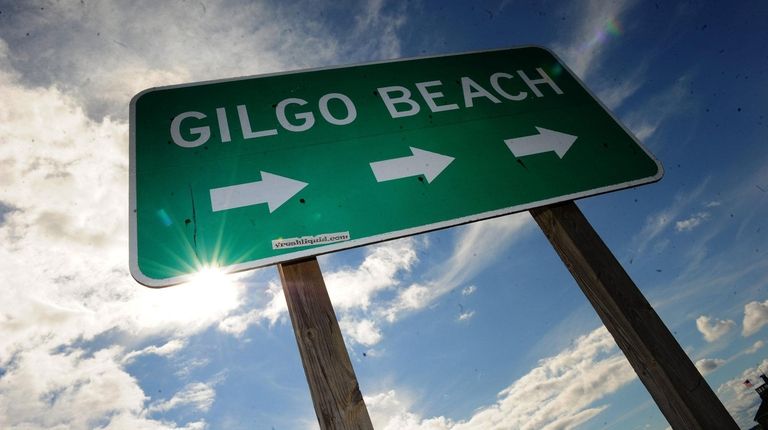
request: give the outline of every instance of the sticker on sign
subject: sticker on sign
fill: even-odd
[[[350,238],[349,232],[339,232],[337,233],[325,234],[314,236],[307,236],[296,238],[285,238],[277,239],[272,241],[272,249],[291,248],[310,246],[318,244],[324,244],[345,241],[349,240]]]
[[[536,46],[401,60],[180,85],[146,90],[133,98],[130,113],[130,259],[132,276],[146,286],[159,287],[183,282],[201,268],[215,266],[228,271],[243,270],[401,237],[656,181],[664,174],[660,164],[607,110],[554,54]]]

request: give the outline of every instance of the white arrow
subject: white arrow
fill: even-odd
[[[370,162],[370,166],[376,178],[377,182],[381,182],[391,180],[420,175],[424,175],[428,183],[435,179],[455,158],[417,148],[409,147],[413,155],[399,158],[374,162]]]
[[[253,182],[218,188],[210,189],[211,205],[214,212],[263,203],[267,203],[270,214],[274,211],[309,184],[303,182],[261,171],[262,181]]]
[[[519,157],[553,151],[561,158],[562,158],[576,140],[577,136],[567,134],[539,127],[536,128],[539,134],[517,138],[507,139],[504,141],[515,157]]]

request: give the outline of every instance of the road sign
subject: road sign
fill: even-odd
[[[149,286],[164,286],[185,281],[190,274],[209,266],[241,270],[381,241],[651,182],[662,177],[661,166],[551,52],[534,46],[242,78],[151,89],[138,94],[131,102],[130,192],[131,196],[131,272],[138,281]]]

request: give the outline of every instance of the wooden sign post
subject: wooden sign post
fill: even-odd
[[[738,430],[737,425],[657,314],[572,200],[563,203],[531,209],[530,212],[573,276],[660,409],[674,430]]]
[[[338,323],[316,258],[312,257],[308,259],[279,264],[278,267],[293,327],[311,394],[315,411],[322,430],[373,430],[372,424],[360,390],[358,382],[344,343]]]

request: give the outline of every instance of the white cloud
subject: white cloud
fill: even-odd
[[[238,336],[242,335],[247,330],[250,325],[257,324],[264,318],[264,311],[260,309],[255,309],[244,313],[234,314],[229,316],[219,322],[218,329],[223,332]]]
[[[744,370],[741,375],[726,382],[719,386],[716,391],[727,409],[736,421],[740,428],[750,428],[755,424],[752,419],[757,408],[760,402],[760,397],[755,393],[754,389],[745,386],[744,381],[749,380],[754,383],[759,381],[758,376],[763,372],[759,370],[768,368],[768,359],[761,362],[758,366]]]
[[[501,249],[509,247],[514,240],[518,239],[533,226],[532,219],[527,211],[471,224],[460,230],[455,241],[456,247],[448,260],[433,272],[440,274],[433,283],[443,285],[447,285],[452,289],[465,282],[472,279],[479,273],[494,262],[494,258]]]
[[[502,247],[507,247],[516,239],[522,236],[532,224],[527,212],[497,218],[471,224],[460,230],[455,240],[456,245],[451,256],[442,264],[433,270],[437,275],[427,281],[415,283],[399,291],[397,297],[378,312],[390,322],[398,320],[402,314],[422,309],[430,305],[438,298],[462,284],[473,279],[481,271],[494,262]]]
[[[640,65],[635,65],[631,71],[626,71],[622,73],[621,79],[608,79],[607,75],[599,79],[592,79],[590,85],[599,98],[609,109],[614,111],[620,107],[625,101],[636,93],[641,88],[648,73],[647,66],[648,60],[646,57]],[[639,138],[641,136],[635,135]]]
[[[120,413],[112,417],[107,425],[103,427],[99,427],[98,430],[203,430],[208,429],[206,421],[202,420],[188,423],[180,427],[174,423],[170,423],[166,421],[158,421],[141,417],[135,417],[124,413]]]
[[[744,351],[745,354],[752,354],[763,348],[765,346],[765,342],[761,340],[758,340],[749,348]]]
[[[370,248],[362,264],[356,268],[350,268],[333,271],[324,274],[324,279],[334,308],[342,311],[352,309],[367,309],[373,297],[382,292],[395,286],[400,282],[398,276],[404,272],[408,272],[418,260],[415,248],[416,240],[412,238],[406,238],[389,242]]]
[[[720,366],[725,363],[725,360],[719,359],[712,359],[706,358],[695,361],[695,365],[696,367],[702,375],[706,375],[710,373],[716,369]]]
[[[161,290],[151,290],[138,285],[127,275],[127,180],[127,125],[110,120],[96,121],[87,118],[74,100],[55,88],[26,88],[0,68],[0,98],[15,102],[0,104],[0,158],[3,164],[0,200],[16,208],[0,226],[0,267],[5,285],[0,302],[2,337],[0,341],[0,363],[4,363],[16,352],[42,344],[55,348],[77,339],[87,340],[114,328],[138,337],[173,333],[195,333],[239,306],[243,291],[232,278],[222,278],[219,286],[192,284]]]
[[[187,380],[192,372],[194,370],[202,367],[208,365],[211,361],[211,359],[207,357],[203,358],[194,357],[192,358],[186,359],[177,363],[178,369],[173,373],[182,380]]]
[[[649,216],[643,229],[639,237],[649,237],[653,238],[657,236],[669,225],[672,220],[671,212],[671,208]]]
[[[343,318],[339,323],[341,329],[348,338],[359,344],[366,346],[372,346],[378,343],[382,338],[382,334],[375,321],[368,319],[356,320],[349,318]]]
[[[713,342],[719,339],[728,333],[735,326],[735,322],[731,320],[712,320],[709,316],[701,315],[696,320],[696,324],[697,328],[707,342]]]
[[[461,321],[467,321],[472,318],[475,314],[475,311],[473,310],[469,311],[463,312],[459,315],[458,320]]]
[[[308,59],[333,56],[334,44],[322,43],[320,29],[310,25],[293,28],[282,19],[279,11],[260,4],[251,3],[230,7],[221,4],[209,4],[205,11],[183,4],[142,2],[130,6],[120,2],[105,1],[92,3],[53,3],[48,6],[48,13],[25,19],[21,16],[11,22],[0,35],[7,37],[17,27],[23,26],[32,37],[14,41],[15,67],[25,71],[26,78],[38,84],[60,83],[65,90],[74,94],[86,107],[91,116],[100,117],[104,114],[124,117],[130,97],[146,87],[222,77],[229,75],[249,74],[295,67]],[[281,45],[287,51],[303,54],[289,60],[271,49]],[[44,70],[34,70],[33,66],[43,61],[47,66]],[[35,56],[24,55],[24,51],[40,53]]]
[[[670,226],[674,219],[678,218],[683,210],[697,200],[707,187],[709,179],[703,181],[698,187],[691,191],[686,193],[678,193],[674,198],[673,202],[667,207],[651,215],[647,218],[644,226],[634,239],[636,252],[641,255],[651,243],[655,243],[656,239]]]
[[[384,430],[445,430],[453,428],[455,423],[444,417],[440,417],[425,419],[418,414],[411,411],[414,403],[407,394],[403,394],[395,390],[388,391],[365,397],[365,402],[369,410],[374,428]]]
[[[20,8],[14,11],[14,19],[4,19],[0,37],[11,43],[10,53],[14,67],[23,73],[25,81],[44,86],[56,84],[83,104],[92,119],[108,115],[125,118],[127,111],[127,101],[140,90],[154,86],[272,72],[347,62],[396,57],[400,54],[399,30],[407,20],[406,6],[386,8],[383,0],[372,0],[361,4],[347,5],[345,13],[356,17],[356,21],[342,32],[331,26],[324,25],[315,12],[319,8],[315,2],[267,3],[258,2],[160,3],[144,0],[131,3],[105,0],[97,2],[57,2],[48,4],[42,13],[35,8]],[[335,6],[328,1],[322,8],[328,10]]]
[[[627,115],[625,119],[625,124],[640,141],[646,141],[652,137],[664,122],[685,111],[691,105],[689,94],[692,78],[691,76],[685,75],[677,80],[670,86],[648,98],[643,104],[641,108],[634,111]]]
[[[761,302],[753,301],[745,305],[744,312],[743,327],[742,336],[750,336],[756,333],[764,326],[768,323],[768,300]]]
[[[375,38],[355,38],[359,42],[363,42],[361,46],[358,42],[354,44],[359,53],[368,56],[372,54],[380,58],[395,58],[400,56],[400,40],[398,32],[406,22],[408,16],[403,5],[397,6],[395,12],[389,12],[385,11],[386,0],[368,0],[363,3],[364,10],[356,18],[356,24],[352,32],[358,36],[364,34],[377,34]]]
[[[124,357],[119,346],[103,349],[89,353],[81,349],[70,349],[64,352],[54,353],[44,345],[19,351],[5,368],[6,372],[0,379],[0,420],[4,428],[85,430],[96,428],[101,425],[105,428],[116,430],[143,429],[200,429],[199,424],[191,423],[182,427],[168,420],[161,422],[147,417],[146,397],[135,378],[127,373],[123,367]]]
[[[368,248],[361,264],[356,267],[345,267],[334,270],[324,270],[324,279],[330,298],[341,321],[340,325],[343,332],[349,339],[363,345],[371,346],[381,341],[382,335],[379,326],[381,321],[395,322],[403,312],[419,310],[428,306],[441,296],[468,280],[492,262],[500,247],[506,246],[530,225],[530,217],[526,214],[518,214],[473,224],[462,229],[456,239],[456,247],[451,257],[434,271],[440,277],[429,281],[428,285],[414,283],[404,288],[400,288],[401,278],[410,272],[418,261],[417,250],[426,245],[420,240],[413,238],[400,239]],[[237,335],[244,333],[248,326],[267,319],[272,325],[288,312],[281,286],[276,283],[270,283],[267,294],[271,297],[264,306],[242,313],[233,313],[222,319],[218,326],[221,331]],[[382,293],[391,290],[397,292],[394,300],[381,306],[371,306]],[[464,288],[462,294],[470,295],[477,289],[474,285]],[[471,319],[472,314],[468,313],[461,320]]]
[[[606,409],[608,405],[595,405],[595,403],[626,385],[636,377],[628,362],[620,352],[605,328],[600,328],[577,339],[572,346],[554,356],[541,360],[538,366],[500,392],[496,404],[479,407],[472,416],[464,420],[453,420],[442,416],[427,418],[412,410],[416,402],[407,394],[392,390],[365,397],[375,428],[386,430],[499,430],[512,428],[521,430],[573,428],[588,421]]]
[[[264,306],[242,313],[234,313],[221,320],[218,325],[218,329],[224,332],[238,336],[243,334],[251,324],[259,324],[262,320],[266,320],[270,325],[274,325],[278,320],[287,316],[287,304],[282,286],[278,282],[270,281],[265,292],[267,298],[267,302]]]
[[[190,406],[197,410],[204,412],[208,411],[213,404],[215,397],[215,390],[212,385],[200,382],[194,382],[186,385],[182,390],[177,393],[170,399],[152,404],[148,409],[150,413],[165,412],[175,408]]]
[[[152,345],[140,350],[131,352],[125,355],[122,362],[127,363],[134,361],[138,357],[151,354],[165,357],[173,355],[187,345],[187,341],[184,339],[172,339],[166,343],[158,347],[159,346]]]
[[[477,288],[475,285],[471,285],[469,286],[464,288],[461,293],[462,293],[463,296],[467,296],[472,295],[475,291],[476,293]]]
[[[634,135],[640,142],[644,142],[648,139],[655,133],[657,128],[658,128],[659,124],[646,121],[640,121],[633,124],[630,119],[628,122],[628,127]]]
[[[414,284],[404,289],[399,291],[396,301],[382,312],[390,323],[396,321],[401,313],[421,309],[425,307],[438,297],[445,293],[446,288],[438,286],[426,286],[419,284]]]
[[[187,345],[187,341],[182,339],[174,339],[158,347],[152,346],[144,349],[143,352],[154,354],[161,356],[168,356],[173,355],[177,352],[182,349]]]
[[[380,331],[367,331],[355,324],[350,323],[353,314],[365,313],[378,295],[397,286],[401,275],[409,272],[418,260],[416,250],[418,239],[406,238],[385,243],[367,248],[364,260],[359,266],[354,268],[346,267],[335,270],[324,270],[324,281],[335,310],[346,323],[341,327],[345,334],[365,345],[372,345],[380,340]],[[272,324],[287,316],[287,306],[282,286],[276,282],[270,282],[267,291],[268,300],[264,306],[242,313],[235,313],[223,319],[218,325],[220,331],[240,336],[251,325],[265,320]]]
[[[119,347],[98,351],[91,357],[86,356],[82,350],[76,350],[66,353],[52,354],[43,347],[27,349],[17,355],[8,367],[8,371],[0,380],[0,421],[10,428],[23,425],[46,428],[68,423],[68,428],[79,429],[89,428],[104,416],[117,411],[122,411],[136,415],[142,410],[144,395],[134,379],[118,365]]]
[[[707,212],[699,212],[686,219],[679,221],[675,222],[675,229],[677,232],[690,231],[697,227],[709,218],[710,214]]]

